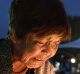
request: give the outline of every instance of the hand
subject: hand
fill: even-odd
[[[19,74],[17,73],[21,74],[24,74],[26,72],[27,68],[24,64],[25,63],[20,62],[22,61],[17,60],[15,61],[14,61],[12,65],[13,67],[13,74]]]

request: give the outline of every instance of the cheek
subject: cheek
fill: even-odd
[[[34,48],[35,49],[31,49],[30,54],[31,52],[32,56],[34,56],[38,55],[41,51],[38,47],[38,49]]]
[[[30,50],[32,50],[31,53],[36,56],[37,55],[39,55],[41,53],[42,49],[42,48],[37,45],[35,46]]]
[[[51,57],[53,57],[56,53],[59,47],[59,45],[58,45],[55,47],[52,46],[51,53],[52,54]]]
[[[22,60],[29,58],[27,59],[29,59],[36,56],[41,52],[39,48],[38,49],[34,48],[30,49],[26,49],[29,51],[26,51],[23,55]]]
[[[51,52],[51,57],[53,57],[56,53],[58,49],[57,47],[55,50],[54,48]]]

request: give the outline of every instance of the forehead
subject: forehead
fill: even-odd
[[[61,41],[62,37],[59,35],[58,34],[50,35],[43,37],[39,37],[35,34],[30,34],[29,37],[30,40],[35,40],[40,41],[44,43],[48,41],[55,41],[53,42]]]

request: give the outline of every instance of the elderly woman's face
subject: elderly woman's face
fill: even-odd
[[[22,56],[22,58],[21,59],[24,64],[29,68],[35,68],[39,67],[47,60],[51,57],[54,56],[57,50],[61,40],[61,37],[60,36],[56,34],[54,35],[50,35],[43,38],[40,38],[35,35],[36,34],[32,34],[28,36],[26,40],[26,48],[23,50],[26,50]]]
[[[25,37],[27,38],[23,41],[22,39],[22,42],[17,41],[16,46],[18,47],[15,49],[18,49],[17,54],[22,53],[22,54],[21,58],[20,58],[23,63],[29,68],[36,68],[40,67],[43,63],[51,57],[55,55],[56,52],[61,41],[61,39],[62,37],[56,34],[43,37],[40,38],[39,36],[38,38],[36,34],[31,34]]]

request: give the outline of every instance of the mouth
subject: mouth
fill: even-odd
[[[35,60],[40,61],[44,61],[43,60],[35,58],[34,59]]]

